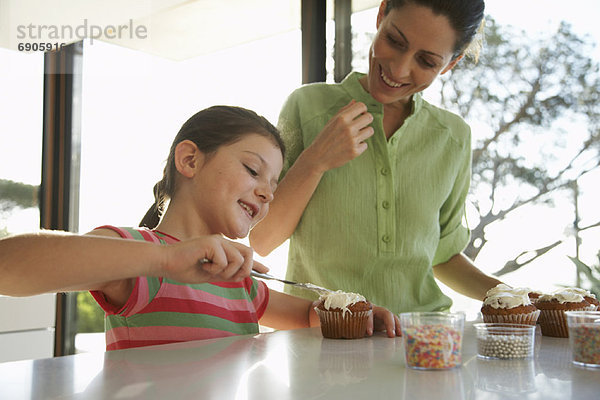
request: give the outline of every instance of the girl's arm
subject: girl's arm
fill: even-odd
[[[160,262],[162,256],[159,247],[144,243],[119,239],[90,237],[75,235],[63,232],[45,232],[36,234],[26,234],[8,237],[0,240],[0,277],[0,293],[12,296],[26,296],[49,292],[59,292],[80,289],[97,289],[99,282],[104,282],[131,277],[148,264]]]
[[[495,278],[484,273],[480,270],[463,254],[459,253],[452,257],[446,262],[433,267],[435,277],[448,286],[459,293],[477,300],[483,300],[487,291],[502,282]]]
[[[269,289],[269,302],[265,311],[260,321],[261,324],[275,329],[293,329],[320,326],[319,318],[314,309],[317,305],[319,301],[312,301],[293,296]],[[399,318],[383,307],[373,305],[373,313],[367,325],[367,336],[372,335],[374,330],[379,331],[387,330],[387,337],[401,336],[401,332]]]
[[[170,245],[164,245],[107,237],[73,235],[65,232],[44,232],[11,236],[0,240],[0,294],[12,296],[27,296],[49,292],[58,292],[80,290],[103,290],[107,284],[143,275],[168,277],[185,283],[197,283],[215,280],[240,280],[248,276],[252,267],[265,273],[267,268],[252,260],[252,249],[236,242],[232,242],[215,235],[198,238]],[[94,235],[118,235],[113,231],[97,230]],[[213,263],[199,265],[198,260],[209,258]]]
[[[294,231],[305,209],[324,173],[329,170],[341,166],[360,155],[368,148],[364,141],[374,133],[373,128],[368,126],[373,120],[372,114],[367,113],[367,107],[362,103],[353,101],[345,106],[329,121],[310,146],[299,155],[280,183],[269,206],[270,210],[266,217],[252,229],[249,237],[251,246],[261,255],[265,256],[289,238]]]
[[[260,320],[260,324],[276,329],[293,329],[320,326],[319,318],[314,309],[318,302],[315,302],[283,293],[269,289],[269,301],[263,315]]]

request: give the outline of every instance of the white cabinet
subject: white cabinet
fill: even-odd
[[[56,294],[44,294],[30,297],[14,297],[0,296],[0,362],[53,357],[54,349]]]

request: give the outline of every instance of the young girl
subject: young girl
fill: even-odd
[[[245,237],[253,226],[266,215],[282,168],[284,148],[277,130],[267,120],[251,111],[235,107],[217,106],[198,112],[185,123],[173,142],[162,179],[154,188],[155,202],[142,221],[143,228],[123,228],[104,226],[92,231],[91,235],[128,239],[175,246],[180,242],[199,238],[207,242],[207,249],[200,254],[180,253],[180,260],[166,260],[158,270],[135,263],[125,271],[109,276],[101,269],[96,276],[69,284],[68,290],[89,290],[106,313],[106,343],[109,350],[244,334],[258,333],[258,322],[275,329],[290,329],[319,325],[313,302],[268,289],[265,283],[248,276],[253,263],[251,249],[239,243],[226,240]],[[374,306],[374,323],[370,324],[368,332],[386,329],[391,338],[400,333],[398,319],[385,309]],[[200,259],[210,260],[200,265],[193,265]],[[182,263],[181,257],[189,257]]]

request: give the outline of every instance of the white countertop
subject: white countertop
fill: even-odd
[[[484,360],[476,357],[476,344],[472,323],[466,323],[463,345],[463,367],[445,371],[415,371],[405,367],[402,338],[390,339],[379,333],[372,337],[355,340],[323,339],[319,328],[313,328],[174,344],[102,353],[92,353],[38,360],[0,363],[0,399],[7,399],[214,399],[414,399],[600,399],[600,369],[583,369],[572,365],[568,339],[544,337],[537,331],[535,358],[527,360]]]

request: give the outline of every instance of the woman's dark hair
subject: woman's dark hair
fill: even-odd
[[[477,41],[476,36],[482,35],[485,5],[483,0],[386,0],[385,16],[393,9],[399,8],[407,4],[412,4],[429,8],[435,15],[442,15],[447,17],[451,25],[458,34],[458,39],[454,51],[453,59],[466,52],[473,56],[476,60],[478,55],[481,44],[481,37]],[[468,48],[473,42],[474,48]]]
[[[175,181],[177,174],[175,163],[175,150],[177,145],[184,140],[191,140],[203,154],[210,156],[215,153],[221,146],[231,144],[241,139],[248,134],[258,134],[271,139],[281,151],[283,157],[285,152],[285,147],[278,130],[265,118],[252,111],[240,107],[226,106],[214,106],[198,112],[185,122],[172,143],[162,178],[154,187],[154,195],[155,201],[141,221],[140,226],[152,229],[157,226],[164,211],[165,205],[175,192]]]

